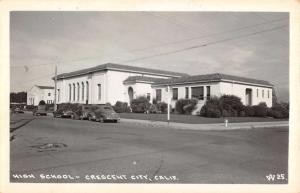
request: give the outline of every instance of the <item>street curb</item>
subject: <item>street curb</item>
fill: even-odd
[[[22,120],[14,124],[13,123],[14,126],[11,125],[13,124],[10,124],[10,133],[11,133],[20,128],[24,126],[33,120],[35,119],[33,118],[30,119]]]
[[[146,124],[154,126],[170,128],[177,129],[198,130],[209,131],[216,131],[237,130],[241,130],[256,129],[260,128],[281,127],[288,127],[290,122],[286,121],[268,122],[251,122],[233,123],[229,123],[227,128],[224,123],[210,124],[198,124],[178,123],[173,122],[167,123],[169,122],[156,121],[144,120],[130,119],[126,119],[122,118],[122,123],[123,121],[125,122],[141,124]]]

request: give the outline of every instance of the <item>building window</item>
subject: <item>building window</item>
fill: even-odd
[[[88,104],[89,96],[89,84],[87,80],[86,85],[86,104]]]
[[[73,84],[73,101],[75,101],[75,97],[76,95],[75,94],[76,90],[74,82]]]
[[[48,96],[51,96],[51,93],[48,93]]]
[[[172,91],[173,95],[172,99],[174,100],[178,100],[178,88],[173,88]]]
[[[264,98],[264,90],[262,90],[262,98]]]
[[[101,84],[98,84],[98,100],[101,100]]]
[[[81,91],[82,97],[82,101],[84,101],[84,83],[82,81],[82,93]]]
[[[195,99],[203,100],[204,98],[204,90],[203,86],[199,87],[192,87],[192,98],[197,98]]]
[[[57,100],[59,103],[60,97],[60,89],[57,89]]]
[[[162,97],[161,93],[161,89],[156,89],[156,98],[157,102],[160,102],[161,100],[161,95]]]
[[[259,89],[257,89],[257,99],[259,96]]]
[[[69,84],[69,100],[71,103],[71,95],[72,97],[71,92],[71,84]]]
[[[80,99],[80,86],[78,82],[77,84],[77,101],[81,100]]]
[[[211,92],[210,90],[210,86],[206,86],[207,94],[206,98],[208,99],[206,100],[210,100],[211,95],[210,91]]]
[[[185,87],[185,98],[188,99],[189,97],[189,87]]]
[[[150,93],[147,93],[146,97],[149,102],[150,100]]]
[[[268,89],[268,95],[267,93],[269,99],[270,95],[269,90]]]

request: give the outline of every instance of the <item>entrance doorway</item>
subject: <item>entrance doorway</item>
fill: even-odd
[[[252,89],[248,89],[247,87],[246,92],[246,105],[250,105],[248,106],[252,105]]]
[[[133,99],[133,88],[131,87],[128,88],[129,102],[131,103]]]

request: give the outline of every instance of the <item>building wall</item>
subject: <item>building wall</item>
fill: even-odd
[[[86,103],[87,99],[89,104],[101,104],[109,102],[113,105],[118,101],[129,102],[128,89],[130,85],[124,85],[124,81],[130,76],[144,76],[160,78],[168,78],[168,77],[152,75],[147,75],[140,73],[126,72],[107,70],[109,71],[103,71],[97,72],[87,75],[83,75],[64,79],[58,80],[57,85],[57,103]],[[135,97],[141,95],[143,95],[149,92],[152,92],[150,84],[136,83],[135,85],[131,85],[133,89]],[[89,84],[89,95],[88,100],[86,94],[86,82],[90,83]],[[101,99],[98,99],[98,84],[101,84]],[[84,84],[84,99],[82,99],[82,81]],[[71,102],[69,99],[69,86],[71,83]],[[73,98],[73,84],[75,84],[75,101]],[[77,83],[79,83],[79,101],[77,96],[78,90],[77,91],[78,86]]]
[[[241,98],[243,104],[246,104],[246,89],[252,89],[252,105],[256,105],[260,103],[261,102],[265,102],[269,108],[270,107],[272,106],[272,88],[269,88],[261,86],[255,86],[233,83],[221,82],[220,85],[221,90],[220,91],[221,94],[230,94],[235,95]],[[262,96],[262,92],[264,92],[264,96]],[[257,89],[258,91],[258,96],[257,93]],[[268,95],[268,91],[269,93],[269,98]]]
[[[234,95],[240,97],[244,105],[246,105],[246,89],[251,89],[252,91],[252,105],[256,105],[260,103],[261,102],[265,102],[269,108],[270,107],[272,106],[272,88],[269,88],[261,86],[254,86],[235,83],[220,82],[218,83],[206,83],[196,84],[176,85],[172,86],[170,90],[170,94],[172,97],[172,88],[178,88],[178,99],[185,98],[185,87],[189,87],[189,99],[191,99],[191,88],[194,87],[203,86],[204,88],[204,100],[198,102],[205,104],[207,92],[206,87],[206,86],[210,86],[211,90],[211,97],[214,96],[220,97],[222,95],[227,94]],[[168,87],[164,86],[154,86],[153,88],[154,92],[153,95],[155,98],[156,94],[156,89],[161,89],[162,91],[162,101],[167,103],[168,99],[168,93],[166,88]],[[172,107],[175,107],[176,100],[171,100],[171,103]],[[264,95],[263,97],[263,93],[264,91]],[[258,90],[258,95],[257,93]]]
[[[199,103],[203,103],[204,104],[206,100],[207,90],[206,91],[206,86],[210,86],[210,96],[220,96],[220,83],[196,83],[198,84],[194,84],[176,85],[170,87],[170,92],[168,92],[167,86],[153,86],[153,96],[155,99],[156,95],[156,89],[161,89],[162,97],[162,102],[168,102],[168,97],[172,98],[173,94],[172,92],[172,88],[178,88],[178,99],[185,99],[186,93],[184,92],[186,92],[185,88],[188,87],[189,91],[189,93],[188,98],[191,99],[192,97],[192,87],[204,86],[204,100],[200,100]],[[171,99],[171,104],[172,108],[174,108],[177,100],[175,100]]]
[[[125,80],[130,76],[143,76],[159,78],[166,78],[168,77],[160,76],[150,75],[139,73],[128,72],[112,71],[108,71],[107,74],[107,91],[106,89],[107,95],[107,102],[109,102],[113,105],[118,101],[126,102],[129,103],[129,101],[128,88],[131,86],[133,89],[134,94],[134,98],[140,95],[146,95],[147,92],[152,93],[152,90],[150,84],[138,83],[132,84],[134,85],[124,85],[124,80]]]
[[[27,105],[32,105],[37,106],[41,100],[44,100],[46,104],[52,104],[54,101],[54,89],[40,89],[39,87],[35,86],[34,86],[28,91],[27,92]],[[50,92],[50,97],[49,95]]]
[[[61,80],[58,80],[57,85],[57,103],[80,103],[84,104],[88,101],[89,104],[98,104],[105,103],[107,99],[106,98],[106,92],[105,94],[106,86],[106,79],[107,77],[106,72],[95,72],[97,73],[93,73],[86,75],[78,76]],[[98,84],[102,85],[101,86],[101,94],[99,99],[98,95]],[[74,85],[75,87],[75,100],[74,97]],[[70,84],[71,86],[71,93],[70,90]],[[70,98],[70,93],[71,95],[71,101]],[[87,87],[89,88],[87,91]],[[88,91],[88,95],[87,97],[87,93]]]

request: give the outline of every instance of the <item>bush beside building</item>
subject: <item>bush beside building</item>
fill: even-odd
[[[233,95],[224,95],[219,98],[218,97],[214,97],[207,101],[203,107],[202,107],[200,112],[200,116],[217,118],[220,117],[242,117],[246,116],[251,117],[268,117],[266,116],[277,118],[288,118],[289,116],[289,105],[286,103],[280,103],[274,104],[272,108],[268,108],[266,104],[266,103],[263,102],[253,106],[244,106],[241,101],[241,99]]]

